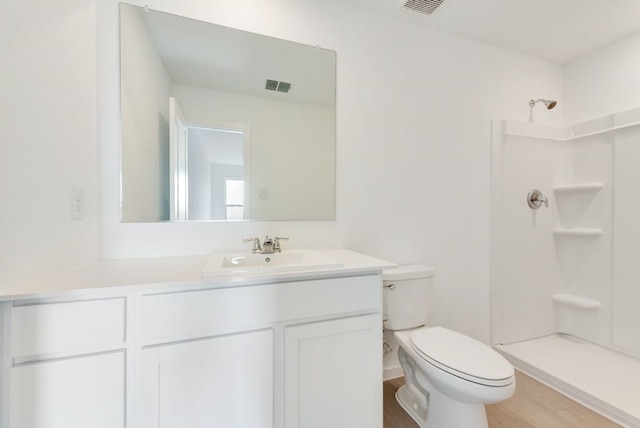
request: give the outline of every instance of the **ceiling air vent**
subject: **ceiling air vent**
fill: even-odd
[[[286,93],[291,89],[292,84],[288,82],[278,81],[267,79],[266,82],[265,89],[268,90],[281,92]]]
[[[408,0],[402,3],[402,7],[405,9],[428,15],[432,14],[443,2],[445,0]]]
[[[266,82],[265,89],[274,91],[276,90],[278,85],[278,81],[267,79]]]

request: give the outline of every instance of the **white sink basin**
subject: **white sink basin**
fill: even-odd
[[[204,277],[211,277],[231,275],[242,275],[265,274],[276,272],[282,272],[321,269],[336,267],[341,267],[342,263],[334,259],[313,250],[286,250],[280,253],[268,254],[234,253],[213,254],[201,272]]]

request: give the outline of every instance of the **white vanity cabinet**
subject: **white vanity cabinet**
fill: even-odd
[[[10,428],[158,428],[163,427],[288,428],[343,427],[382,428],[382,286],[380,262],[375,260],[364,269],[359,265],[311,273],[269,275],[263,277],[198,280],[199,275],[182,276],[166,269],[164,259],[153,269],[154,261],[133,261],[100,265],[92,270],[75,272],[69,277],[57,277],[62,291],[5,296],[0,304],[2,340],[1,405],[0,426]],[[201,266],[200,259],[175,260],[175,264]],[[95,290],[83,281],[97,277]],[[69,291],[69,282],[77,283],[79,289]],[[123,287],[106,288],[111,280]]]
[[[4,408],[2,426],[17,428],[67,428],[72,427],[115,428],[125,426],[125,354],[124,348],[125,334],[125,298],[55,303],[29,302],[4,303],[5,344],[9,344],[3,351],[3,392],[8,398],[3,400]]]
[[[136,427],[188,426],[194,428],[216,426],[244,428],[281,427],[348,427],[378,428],[382,426],[382,359],[381,280],[379,275],[361,276],[286,282],[173,293],[142,295],[139,307],[141,350],[138,363],[138,406]]]

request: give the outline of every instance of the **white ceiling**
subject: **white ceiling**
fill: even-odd
[[[401,7],[405,2],[400,0],[339,0],[361,5],[438,30],[489,44],[560,64],[564,64],[592,51],[640,30],[640,0],[445,0],[430,16],[407,10]]]
[[[145,13],[139,8],[167,68],[175,83],[248,94],[296,102],[326,106],[335,106],[335,52],[324,50],[156,12]],[[564,64],[592,51],[640,30],[640,0],[445,0],[431,16],[403,9],[404,0],[335,0],[370,8],[389,16],[560,64]],[[294,83],[292,91],[287,94],[263,90],[266,78]],[[274,48],[278,55],[273,57]]]

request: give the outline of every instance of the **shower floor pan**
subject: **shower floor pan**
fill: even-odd
[[[533,377],[586,406],[624,426],[633,427],[640,427],[640,360],[601,346],[565,334],[555,334],[516,343],[495,346],[517,369]]]

